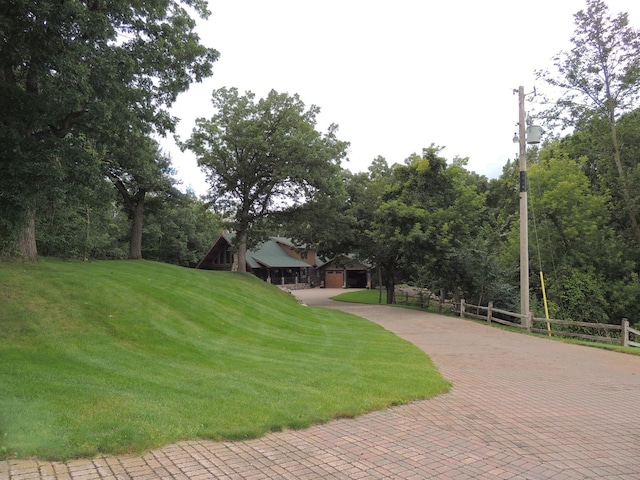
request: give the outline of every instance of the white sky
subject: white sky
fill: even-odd
[[[450,161],[456,156],[469,158],[468,169],[492,178],[498,176],[507,160],[517,157],[517,146],[512,141],[518,119],[518,96],[512,92],[523,84],[527,93],[544,86],[535,83],[534,70],[552,68],[551,57],[569,48],[574,26],[574,13],[587,7],[585,0],[534,0],[530,1],[482,0],[208,0],[212,16],[198,28],[202,43],[221,52],[220,60],[214,64],[214,75],[181,95],[171,112],[181,119],[177,131],[182,139],[189,138],[197,117],[212,117],[211,92],[220,87],[237,87],[242,94],[249,89],[261,98],[272,89],[291,94],[298,93],[305,105],[319,105],[318,130],[325,131],[330,122],[339,124],[339,139],[351,142],[346,168],[354,172],[366,170],[374,158],[381,154],[389,164],[402,163],[409,155],[433,144],[446,147],[441,154]],[[191,186],[198,195],[206,193],[205,175],[197,166],[193,153],[179,151],[171,137],[160,143],[170,153],[184,187]],[[640,29],[640,0],[607,0],[611,13],[628,12],[631,25]]]

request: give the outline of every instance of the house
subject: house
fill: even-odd
[[[282,285],[305,284],[312,286],[318,285],[316,256],[314,251],[304,252],[287,239],[280,237],[271,237],[254,249],[248,250],[246,255],[247,271],[270,283]],[[233,235],[225,232],[215,242],[200,262],[196,265],[196,269],[227,271],[233,270],[235,258],[232,249]]]
[[[299,288],[318,286],[330,288],[370,288],[371,284],[370,267],[345,256],[338,257],[324,262],[319,259],[314,251],[306,251],[295,245],[288,239],[280,237],[271,237],[253,249],[246,252],[247,271],[270,283],[290,286],[295,285]],[[195,268],[200,269],[224,271],[230,271],[234,270],[235,257],[233,253],[233,235],[225,232],[215,242]]]
[[[320,265],[318,268],[321,285],[327,288],[371,288],[371,267],[348,256],[339,256]]]

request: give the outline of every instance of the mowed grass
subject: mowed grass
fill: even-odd
[[[313,424],[425,398],[447,391],[450,384],[440,376],[426,355],[417,348],[369,321],[337,311],[300,306],[291,295],[248,275],[194,270],[146,261],[109,261],[78,264],[43,258],[38,263],[0,262],[0,458],[36,456],[51,459],[142,451],[184,439],[246,439],[287,428],[303,428]]]
[[[332,300],[356,303],[371,304],[379,304],[386,305],[386,290],[383,290],[381,294],[377,289],[367,289],[365,290],[359,290],[342,293],[332,298]]]
[[[353,303],[374,304],[381,304],[387,306],[401,308],[405,308],[438,314],[448,316],[459,316],[448,309],[439,309],[437,301],[432,301],[425,307],[413,304],[408,305],[401,303],[387,305],[386,300],[387,296],[384,290],[380,296],[380,292],[376,289],[370,289],[368,290],[362,290],[346,292],[333,297],[333,300]],[[401,294],[398,300],[402,300],[403,296]]]

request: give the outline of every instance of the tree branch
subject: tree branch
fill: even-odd
[[[133,200],[126,187],[120,178],[108,170],[106,171],[107,175],[110,179],[118,191],[121,195],[126,206],[133,213],[135,205]]]
[[[77,111],[69,113],[62,121],[60,127],[58,127],[51,125],[46,129],[34,133],[33,137],[38,140],[53,137],[62,138],[70,132],[77,120],[84,116],[87,112],[86,108],[85,110]]]

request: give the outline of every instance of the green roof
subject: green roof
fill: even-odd
[[[249,268],[258,269],[262,266],[270,268],[306,268],[315,266],[303,261],[292,257],[282,248],[280,243],[295,249],[295,246],[290,239],[279,237],[273,237],[261,243],[254,249],[246,251],[246,261]],[[234,235],[225,231],[222,235],[229,244],[233,243]]]
[[[287,254],[275,239],[271,239],[262,243],[254,250],[247,252],[247,261],[252,268],[257,268],[261,265],[272,268],[300,268],[311,267],[311,265],[301,260],[294,258]],[[287,245],[291,245],[290,241],[286,241]]]

